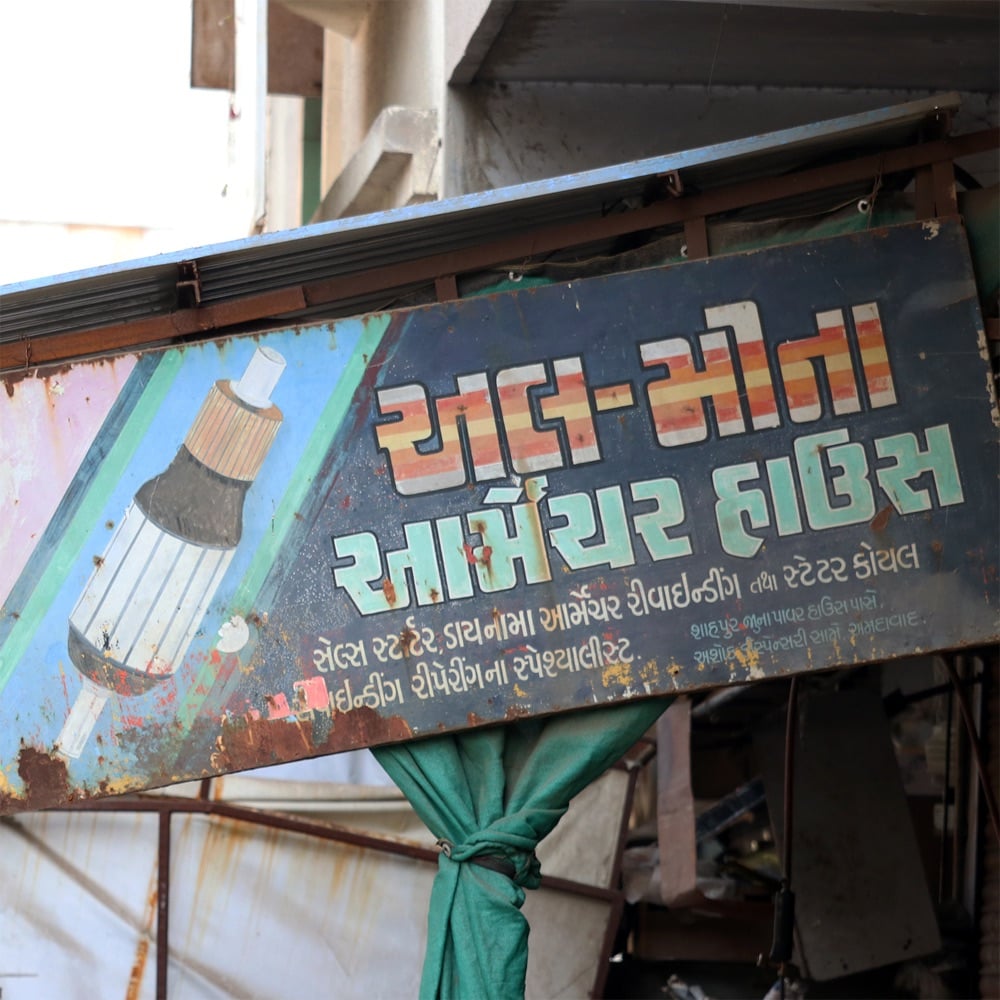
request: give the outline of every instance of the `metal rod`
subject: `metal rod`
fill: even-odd
[[[292,832],[421,861],[437,864],[439,852],[435,849],[425,848],[361,833],[331,824],[307,821],[285,814],[278,814],[230,804],[217,800],[175,797],[144,796],[138,797],[111,797],[50,809],[54,812],[131,812],[169,814],[176,813],[216,816],[287,832]],[[619,894],[614,890],[577,881],[542,874],[541,887],[612,902]]]
[[[950,801],[952,727],[954,711],[954,685],[949,685],[946,711],[947,712],[945,758],[944,785],[942,796],[942,822],[941,845],[939,856],[939,871],[938,902],[945,902],[945,875],[948,857],[948,821]]]
[[[157,921],[156,1000],[166,1000],[169,952],[169,906],[171,839],[171,814],[168,810],[159,813],[157,900]]]
[[[797,726],[797,677],[793,676],[789,687],[784,752],[784,783],[782,827],[783,831],[782,860],[783,875],[780,887],[774,898],[774,934],[769,959],[778,969],[781,996],[784,996],[786,972],[794,951],[795,895],[791,888],[794,797],[794,763]]]
[[[613,889],[621,884],[621,879],[623,864],[623,856],[628,836],[630,820],[635,799],[636,787],[640,771],[638,767],[627,770],[627,781],[625,798],[615,844],[615,851],[612,868],[609,878],[609,884],[608,888]]]
[[[946,664],[958,701],[959,707],[966,729],[975,762],[980,784],[986,803],[992,826],[999,843],[1000,841],[1000,814],[995,793],[990,782],[981,744],[973,716],[967,700],[967,694],[956,671],[953,661],[949,657]]]
[[[791,881],[793,850],[792,846],[793,828],[795,744],[797,736],[797,713],[798,677],[793,675],[790,682],[786,720],[786,728],[784,754],[783,825],[782,865],[784,881],[790,886]]]
[[[622,920],[625,904],[624,892],[619,892],[611,902],[599,959],[597,972],[589,997],[604,997],[614,946]]]
[[[952,767],[955,777],[952,805],[953,825],[950,886],[951,886],[950,898],[957,901],[961,898],[962,871],[965,863],[964,852],[964,844],[968,814],[969,790],[968,784],[970,751],[968,740],[956,740],[954,749],[955,759]],[[962,658],[955,656],[950,658],[955,665],[957,675],[964,691],[966,673],[965,664]]]

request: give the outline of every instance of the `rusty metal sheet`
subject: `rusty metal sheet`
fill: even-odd
[[[993,641],[997,637],[996,412],[971,266],[959,221],[933,221],[792,246],[140,354],[9,377],[1,401],[6,521],[0,583],[0,809],[16,810],[606,702]]]
[[[794,770],[792,871],[786,873],[796,894],[795,962],[811,980],[826,981],[919,958],[940,951],[941,938],[891,734],[878,690],[857,689],[837,691],[810,691],[800,700]],[[784,719],[778,718],[753,733],[754,754],[766,789],[768,809],[778,850],[784,850]]]
[[[159,893],[157,887],[157,816],[67,811],[23,815],[0,822],[0,869],[5,885],[0,911],[0,980],[5,996],[41,1000],[57,997],[125,997],[131,1000],[229,1000],[235,996],[270,1000],[317,995],[318,983],[334,984],[338,999],[398,998],[413,995],[426,947],[427,907],[437,861],[417,862],[394,853],[218,817],[175,815],[172,822],[169,904],[169,963],[164,992],[157,991]],[[533,931],[524,996],[530,1000],[581,997],[600,970],[602,941],[615,912],[615,901],[545,886],[530,893],[523,908]],[[564,846],[593,854],[596,847],[588,813],[565,818]],[[405,802],[395,816],[410,824]],[[86,968],[87,988],[81,988],[81,968]],[[391,962],[386,962],[386,941],[391,942]],[[424,827],[424,845],[435,839]]]

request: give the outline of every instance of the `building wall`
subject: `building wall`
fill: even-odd
[[[392,208],[412,201],[414,187],[425,197],[450,197],[688,149],[902,103],[934,94],[935,90],[801,88],[533,82],[466,82],[483,62],[510,4],[497,0],[372,0],[347,34],[327,30],[324,79],[322,191],[327,193],[347,171],[353,171],[347,196],[332,198],[319,218]],[[373,126],[385,108],[436,113],[440,152],[419,147],[412,156],[434,157],[436,173],[431,182],[388,184],[373,175],[371,193],[356,199],[358,162],[375,163],[374,147],[385,141]],[[997,94],[965,93],[956,131],[969,131],[997,124]],[[996,158],[984,157],[975,167],[983,184],[996,182]]]

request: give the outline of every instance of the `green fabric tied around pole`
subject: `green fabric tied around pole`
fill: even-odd
[[[420,991],[420,1000],[517,1000],[524,997],[528,950],[528,923],[521,912],[526,888],[538,888],[541,873],[534,849],[565,813],[572,798],[618,760],[657,719],[673,699],[656,698],[538,719],[524,720],[494,728],[376,748],[376,758],[409,799],[418,815],[440,841],[446,841],[431,894],[426,952]],[[484,855],[513,865],[513,878],[472,860]]]

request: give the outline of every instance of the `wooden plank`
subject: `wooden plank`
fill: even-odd
[[[324,31],[322,27],[288,9],[280,3],[272,2],[268,9],[268,93],[313,97],[322,97]],[[191,87],[233,91],[236,85],[235,70],[236,19],[233,0],[193,0],[192,23]]]
[[[696,887],[697,865],[694,801],[691,779],[691,703],[688,697],[680,697],[673,702],[657,722],[657,784],[657,831],[660,850],[660,890],[663,903],[672,908],[680,908],[704,900]]]
[[[235,19],[234,0],[193,0],[192,22],[191,86],[195,88],[218,89],[233,91],[235,87]]]

